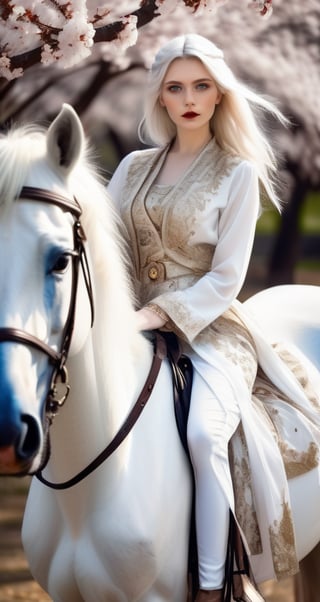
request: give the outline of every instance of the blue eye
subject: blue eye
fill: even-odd
[[[177,92],[181,90],[181,86],[180,86],[176,84],[172,85],[171,84],[168,88],[168,91],[173,92]]]
[[[203,82],[204,83],[201,83],[197,84],[197,89],[204,90],[209,88],[209,85],[208,84]]]

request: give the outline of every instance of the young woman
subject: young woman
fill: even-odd
[[[255,573],[259,580],[292,574],[298,569],[286,476],[278,446],[270,429],[266,429],[257,398],[257,369],[259,364],[286,394],[308,412],[311,405],[285,365],[267,344],[236,299],[245,279],[253,244],[256,223],[261,207],[260,190],[275,206],[279,207],[273,184],[275,158],[252,107],[263,109],[283,121],[281,114],[274,106],[237,81],[224,59],[223,52],[202,36],[190,34],[172,39],[158,52],[151,69],[141,130],[158,147],[132,153],[121,162],[110,183],[109,190],[118,207],[126,227],[133,254],[136,288],[139,305],[136,316],[140,330],[161,329],[173,331],[178,335],[183,349],[193,360],[194,378],[188,429],[188,439],[196,480],[196,518],[200,589],[196,602],[221,602],[222,596],[230,508],[236,516],[248,552],[256,559]],[[241,422],[243,450],[240,469],[242,482],[237,491],[236,506],[229,461],[229,442]]]

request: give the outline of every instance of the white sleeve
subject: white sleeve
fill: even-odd
[[[214,254],[210,271],[203,276],[192,286],[184,290],[165,293],[153,299],[152,302],[159,306],[169,316],[174,328],[190,342],[207,326],[228,309],[241,290],[247,271],[253,246],[256,224],[259,213],[259,187],[257,175],[252,165],[247,162],[241,162],[234,170],[231,176],[227,204],[220,214],[218,229],[218,241]]]

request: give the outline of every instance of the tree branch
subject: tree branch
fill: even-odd
[[[12,69],[22,68],[24,70],[33,66],[41,62],[41,55],[42,45],[32,50],[12,57],[10,57]],[[144,0],[142,5],[138,10],[133,12],[132,15],[137,17],[137,28],[141,28],[158,16],[156,2],[155,0]],[[96,29],[94,40],[94,43],[110,42],[116,39],[123,29],[124,25],[120,20],[113,23]]]

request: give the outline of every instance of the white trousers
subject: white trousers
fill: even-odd
[[[229,483],[228,491],[232,490],[231,476],[229,468],[228,449],[228,444],[239,423],[240,415],[237,401],[233,390],[221,372],[210,365],[210,382],[214,383],[214,391],[195,367],[188,427],[188,442],[195,475],[196,495],[195,503],[197,540],[199,564],[199,581],[201,589],[220,589],[223,585],[229,523],[229,504],[225,490],[222,486],[222,482]]]

